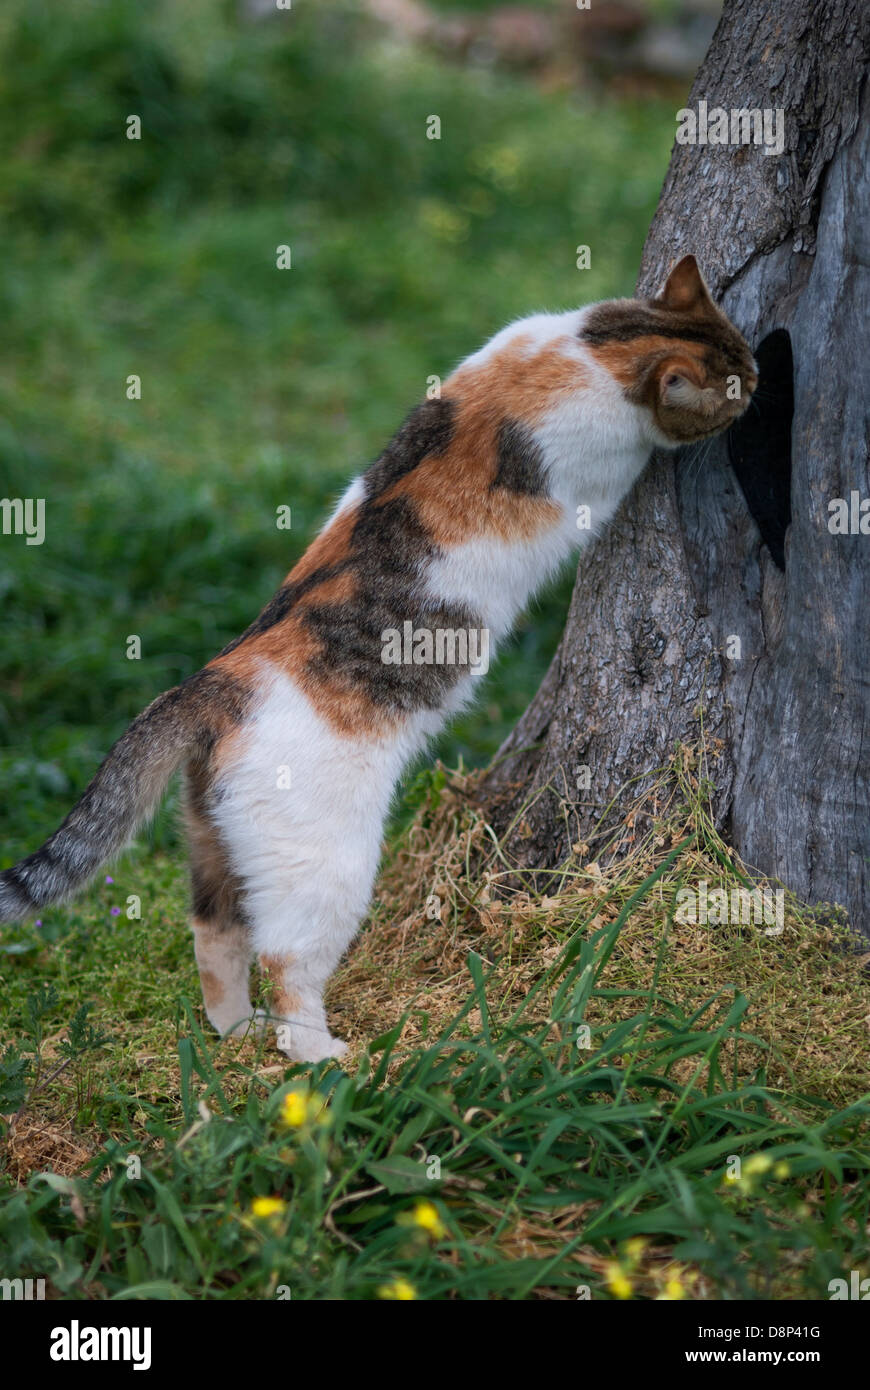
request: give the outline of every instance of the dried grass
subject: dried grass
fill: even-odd
[[[7,1175],[15,1183],[23,1185],[33,1172],[51,1171],[61,1176],[73,1176],[81,1172],[96,1151],[97,1145],[74,1130],[71,1120],[36,1110],[25,1110],[11,1123],[4,1144]]]
[[[759,1042],[742,1044],[728,1059],[741,1082],[752,1079],[763,1064],[769,1087],[805,1091],[842,1105],[870,1091],[868,1036],[870,1029],[870,945],[850,932],[837,909],[809,909],[786,892],[782,933],[768,936],[761,926],[695,924],[674,919],[677,888],[705,881],[712,887],[773,886],[750,873],[712,827],[700,753],[683,747],[655,785],[637,801],[593,861],[587,845],[575,845],[571,860],[552,875],[549,891],[543,893],[507,859],[475,798],[477,775],[447,774],[447,784],[427,801],[386,861],[368,926],[330,986],[328,1005],[336,1030],[359,1048],[408,1014],[402,1037],[403,1051],[425,1041],[460,1010],[469,993],[468,954],[472,950],[494,965],[489,995],[494,1018],[517,1006],[583,922],[587,933],[614,920],[637,886],[680,844],[689,841],[651,895],[631,912],[609,963],[605,982],[609,990],[648,993],[658,975],[658,995],[694,1010],[716,995],[745,994],[752,1002],[747,1026]],[[597,996],[587,1017],[593,1024],[637,1012],[638,999]],[[546,996],[541,992],[532,1019],[546,1014]]]

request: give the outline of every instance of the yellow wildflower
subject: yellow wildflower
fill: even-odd
[[[625,1300],[631,1298],[633,1287],[622,1266],[615,1262],[611,1262],[606,1266],[607,1286],[616,1298]]]
[[[749,1157],[742,1167],[742,1173],[744,1178],[748,1178],[765,1173],[772,1167],[772,1160],[766,1155],[762,1153],[757,1153]]]
[[[284,1123],[292,1127],[301,1127],[306,1121],[308,1117],[308,1098],[306,1093],[301,1091],[291,1091],[283,1099],[281,1111],[281,1117]]]
[[[663,1292],[657,1296],[659,1301],[676,1301],[681,1300],[686,1296],[686,1292],[682,1276],[682,1271],[678,1268],[668,1271]]]
[[[330,1118],[322,1097],[318,1094],[301,1088],[292,1090],[284,1096],[281,1107],[280,1117],[284,1124],[289,1127],[298,1129],[314,1121],[326,1125]]]
[[[408,1281],[402,1278],[397,1278],[390,1283],[380,1286],[378,1290],[378,1297],[382,1299],[401,1301],[411,1301],[416,1300],[417,1296],[414,1286]]]
[[[413,1223],[421,1228],[435,1239],[443,1239],[446,1234],[446,1229],[437,1208],[433,1202],[421,1199],[416,1202],[412,1218]]]
[[[286,1204],[282,1199],[271,1197],[257,1197],[252,1201],[251,1210],[252,1216],[261,1219],[268,1219],[282,1215],[286,1209]]]

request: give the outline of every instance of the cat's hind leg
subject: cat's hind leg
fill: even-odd
[[[279,1049],[294,1060],[312,1062],[345,1055],[346,1044],[331,1034],[322,998],[325,986],[358,928],[368,906],[379,855],[377,824],[366,827],[366,834],[356,840],[346,840],[340,852],[335,843],[319,845],[317,852],[286,848],[271,858],[270,870],[248,894],[258,961],[272,988],[269,1010]]]
[[[191,924],[193,929],[195,952],[206,1013],[213,1027],[224,1036],[245,1036],[254,1026],[254,1031],[261,1032],[263,1024],[263,1013],[254,1011],[250,998],[249,976],[252,959],[249,934],[241,924],[222,925],[193,916]]]
[[[206,815],[189,803],[185,809],[190,853],[193,908],[191,924],[205,1010],[211,1024],[222,1035],[243,1036],[253,1027],[259,1032],[263,1025],[262,1011],[255,1014],[250,1000],[250,971],[253,955],[251,931],[244,919],[241,889],[229,866],[218,832]]]
[[[347,1051],[347,1044],[330,1033],[323,1000],[323,990],[342,952],[314,960],[310,955],[300,959],[292,953],[272,954],[264,953],[259,956],[260,968],[272,987],[270,1007],[270,1016],[275,1027],[277,1048],[295,1061],[315,1062],[328,1058],[341,1058]]]

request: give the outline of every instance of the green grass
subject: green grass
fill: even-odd
[[[711,998],[701,1008],[682,1009],[660,993],[632,999],[629,1015],[617,1023],[592,1023],[590,1047],[574,1046],[590,1005],[608,991],[608,963],[626,923],[671,866],[674,854],[635,890],[616,920],[597,929],[582,920],[524,1002],[505,1011],[479,954],[468,955],[466,1003],[429,1040],[400,1053],[399,1026],[373,1042],[350,1075],[325,1063],[314,1071],[259,1066],[250,1044],[218,1045],[204,1036],[189,1001],[190,967],[177,954],[179,931],[165,929],[177,896],[172,871],[150,870],[155,908],[148,924],[149,965],[141,928],[122,925],[92,977],[105,991],[100,1022],[118,1009],[127,1032],[142,1026],[141,1048],[161,1045],[174,1070],[166,1089],[137,1083],[132,1057],[116,1047],[95,1088],[86,1050],[73,1060],[91,1124],[112,1134],[80,1177],[35,1175],[0,1206],[0,1238],[31,1276],[45,1276],[63,1297],[133,1298],[360,1299],[394,1296],[400,1279],[421,1299],[499,1299],[635,1296],[826,1298],[828,1281],[866,1261],[868,1216],[867,1101],[838,1108],[820,1099],[770,1094],[761,1076],[743,1083],[735,1077],[728,1050],[752,1038],[745,997]],[[46,973],[59,987],[41,1031],[67,1015],[85,931],[74,925]],[[284,1123],[281,1109],[288,1093],[297,1096],[298,1126]],[[551,994],[547,1020],[535,1019],[534,1000],[543,990]],[[257,1216],[258,1198],[278,1200],[273,1216]],[[725,1179],[736,1156],[744,1164],[739,1182]],[[159,982],[178,968],[172,990]]]

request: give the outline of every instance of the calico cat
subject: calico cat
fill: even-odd
[[[672,448],[721,431],[743,412],[757,383],[756,366],[745,340],[714,305],[692,255],[677,263],[657,299],[609,301],[561,314],[542,314],[511,324],[458,367],[435,398],[414,409],[379,458],[347,489],[336,511],[253,624],[200,671],[152,702],[117,742],[64,822],[40,849],[0,875],[0,921],[22,918],[74,891],[124,844],[153,811],[172,772],[184,764],[196,953],[207,1016],[220,1033],[242,1033],[251,1023],[249,972],[254,954],[273,985],[271,1008],[281,1050],[300,1062],[341,1056],[346,1046],[330,1034],[322,998],[325,984],[368,909],[390,797],[404,766],[472,693],[483,666],[474,637],[499,641],[530,597],[578,543],[606,525],[657,445]],[[579,507],[591,524],[578,530]]]

